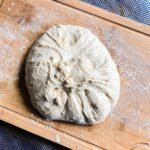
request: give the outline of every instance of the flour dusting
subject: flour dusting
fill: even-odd
[[[20,61],[20,60],[16,58],[18,51],[20,51],[21,44],[24,43],[25,38],[23,36],[19,31],[18,28],[15,28],[10,25],[10,21],[9,23],[6,19],[6,21],[0,21],[0,31],[1,35],[0,40],[0,81],[10,80],[14,80],[18,79],[18,78],[17,74],[16,69],[19,68],[21,62]],[[16,42],[20,44],[15,46],[19,47],[15,49],[12,49],[12,46],[14,46]],[[8,44],[4,44],[4,42],[6,43]]]
[[[137,132],[146,131],[148,137],[150,138],[150,101],[146,98],[150,91],[150,64],[147,63],[140,57],[138,49],[133,48],[132,46],[127,43],[123,36],[114,29],[109,29],[104,27],[96,26],[95,30],[90,27],[95,27],[95,22],[89,21],[86,22],[92,24],[88,26],[95,32],[95,33],[102,32],[106,47],[114,54],[114,59],[116,63],[120,73],[121,78],[124,82],[121,88],[121,95],[125,94],[126,97],[122,96],[116,108],[111,115],[111,128],[113,128],[113,120],[118,120],[116,121],[122,122],[126,125],[137,131]],[[28,23],[26,18],[29,14],[22,19],[18,26],[16,23],[15,29],[7,19],[0,21],[0,79],[0,83],[4,83],[6,82],[11,85],[13,81],[19,79],[17,70],[21,63],[20,60],[15,56],[21,56],[26,50],[26,44],[30,42],[29,36],[24,36],[24,33],[31,32],[34,34],[43,28],[46,28],[47,25],[54,25],[53,21],[54,22],[58,22],[59,24],[65,22],[66,18],[62,14],[58,12],[60,10],[52,10],[50,14],[49,11],[44,9],[40,8],[35,11],[35,13],[30,16],[30,20]],[[0,99],[11,93],[5,93],[2,91],[0,91]],[[55,139],[59,143],[60,139],[58,134]],[[54,126],[54,122],[50,122],[50,126]],[[8,8],[9,13],[14,10],[9,8]],[[15,4],[13,1],[11,4],[13,7]],[[31,119],[31,122],[36,123],[35,121]],[[16,49],[11,49],[13,45]],[[134,38],[131,34],[130,39]],[[81,139],[82,137],[82,130],[81,132]],[[44,27],[43,24],[47,24]],[[17,41],[18,45],[15,45]],[[80,145],[77,145],[78,149]],[[11,91],[11,88],[8,90]],[[145,114],[143,118],[143,114]]]
[[[122,80],[124,80],[121,89],[122,94],[126,93],[126,97],[122,96],[116,108],[113,112],[112,114],[113,118],[122,122],[134,129],[138,131],[142,131],[143,130],[150,134],[150,119],[149,100],[146,95],[148,95],[150,91],[150,64],[146,63],[138,53],[138,49],[133,49],[132,45],[128,45],[128,44],[122,35],[120,34],[115,30],[108,29],[104,31],[103,30],[103,34],[105,42],[107,48],[112,50],[112,52],[114,55],[114,59],[118,67]]]
[[[44,28],[47,28],[48,24],[46,23],[49,22],[49,24],[53,24],[54,21],[55,23],[58,18],[62,21],[65,20],[65,16],[62,15],[59,11],[60,10],[50,10],[52,11],[42,8],[38,7],[34,8],[27,6],[24,13],[23,17],[19,22],[15,22],[13,18],[8,18],[10,17],[3,18],[3,22],[1,19],[0,22],[0,34],[1,32],[0,41],[0,81],[12,80],[11,81],[18,79],[18,72],[16,71],[19,66],[21,62],[20,61],[16,56],[17,55],[21,56],[27,49],[27,45],[30,41],[30,35],[25,35],[26,33],[30,33],[35,34],[39,32]],[[13,1],[10,5],[11,7],[12,8],[18,4]],[[13,50],[12,47],[16,47]],[[13,11],[13,9],[9,12]],[[3,44],[6,43],[8,44]]]
[[[53,24],[54,21],[59,18],[59,19],[63,21],[65,18],[62,14],[57,11],[59,10],[54,11],[56,10],[51,10],[49,14],[49,10],[44,9],[39,7],[39,8],[34,9],[34,13],[32,15],[32,10],[30,13],[30,9],[29,11],[23,19],[21,20],[20,25],[20,30],[21,32],[25,32],[29,31],[34,33],[35,32],[40,32],[38,31],[42,28],[46,28],[47,27],[46,25],[47,23],[45,22],[48,22],[52,24]],[[28,18],[31,21],[27,22]],[[27,8],[27,12],[28,10],[29,8]],[[27,17],[30,16],[29,18]]]
[[[58,143],[60,143],[60,136],[61,135],[57,134],[56,135],[55,141]]]

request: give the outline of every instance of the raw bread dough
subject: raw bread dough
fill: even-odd
[[[115,106],[118,100],[120,91],[120,80],[118,72],[115,64],[107,50],[97,37],[89,30],[85,28],[79,26],[69,25],[59,25],[51,28],[37,40],[28,55],[26,62],[26,73],[25,78],[28,90],[33,106],[44,116],[49,119],[66,121],[81,124],[93,124],[101,122],[105,119]]]

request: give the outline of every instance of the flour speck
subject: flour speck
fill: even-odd
[[[55,141],[58,143],[60,143],[60,136],[61,135],[57,134],[56,135]]]

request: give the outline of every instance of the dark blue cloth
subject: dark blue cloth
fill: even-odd
[[[93,5],[97,6],[106,10],[112,12],[121,16],[123,16],[145,24],[150,25],[150,0],[81,0],[87,2]]]
[[[0,122],[0,150],[63,150],[68,149],[39,137],[10,125],[1,121]],[[84,1],[92,4],[122,16],[132,19],[145,24],[150,25],[150,0],[82,0]]]
[[[64,147],[47,140],[32,134],[28,132],[13,126],[8,124],[1,121],[0,122],[0,150],[68,150],[68,149]]]

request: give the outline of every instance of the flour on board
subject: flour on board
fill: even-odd
[[[121,34],[117,33],[117,31],[109,29],[106,30],[103,30],[103,34],[105,41],[105,43],[109,49],[111,49],[115,56],[114,58],[117,65],[118,66],[121,77],[121,78],[126,79],[124,85],[122,85],[122,91],[126,93],[127,97],[122,97],[122,98],[113,113],[113,117],[118,120],[125,123],[125,124],[138,131],[139,129],[143,130],[150,131],[150,114],[149,109],[145,106],[149,107],[149,103],[148,100],[145,95],[149,93],[150,89],[150,64],[146,63],[138,54],[138,49],[134,49],[131,45],[128,45]],[[147,110],[147,115],[148,113],[147,119],[143,118],[141,114],[143,111],[143,105],[145,110]]]
[[[150,65],[145,63],[142,59],[138,54],[136,49],[135,49],[125,41],[123,36],[122,36],[114,30],[104,27],[103,29],[100,25],[95,28],[91,28],[96,24],[94,21],[93,25],[89,26],[91,30],[97,32],[102,31],[106,47],[109,49],[111,49],[115,56],[114,58],[117,65],[119,69],[121,77],[127,79],[123,86],[121,91],[127,93],[128,97],[122,98],[115,110],[112,114],[112,118],[122,122],[134,129],[138,130],[139,129],[150,132],[150,112],[147,107],[146,112],[148,115],[146,119],[142,118],[142,113],[145,106],[149,107],[149,103],[147,99],[144,99],[150,90],[150,79],[148,78],[150,75]],[[58,17],[62,24],[66,17],[59,13],[53,12],[49,15],[48,11],[41,10],[35,12],[39,12],[31,17],[31,21],[25,25],[25,20],[22,20],[21,24],[20,24],[18,29],[14,29],[7,20],[0,23],[0,34],[1,32],[0,41],[0,82],[4,82],[7,80],[13,81],[19,78],[16,76],[15,67],[16,69],[21,62],[15,57],[15,53],[13,49],[11,49],[11,44],[16,42],[18,38],[20,41],[18,46],[17,53],[21,54],[25,49],[22,48],[26,47],[27,39],[23,35],[23,33],[29,31],[34,33],[41,29],[42,24],[45,22],[45,18],[49,20],[49,24],[53,24]],[[1,92],[0,92],[0,98],[6,94]],[[3,45],[3,41],[6,41],[7,45]],[[125,109],[132,105],[129,110]],[[9,72],[8,74],[8,70],[12,70]],[[135,98],[138,97],[138,100]],[[14,3],[11,4],[14,5]],[[7,56],[7,61],[6,59]]]

